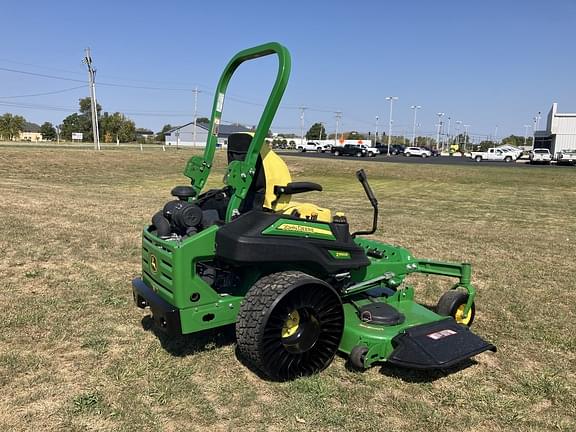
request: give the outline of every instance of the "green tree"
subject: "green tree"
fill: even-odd
[[[201,117],[197,118],[196,122],[197,124],[200,123],[204,123],[208,124],[210,123],[210,119],[206,117]]]
[[[130,142],[135,140],[136,136],[136,128],[134,122],[128,119],[124,114],[117,112],[110,114],[106,111],[102,116],[100,122],[100,133],[104,140],[104,142]]]
[[[92,140],[91,119],[77,113],[74,113],[63,120],[61,128],[61,137],[65,140],[72,140],[72,133],[83,133],[84,141],[88,141]]]
[[[345,135],[345,139],[352,140],[362,140],[366,139],[366,136],[356,131],[350,131],[350,132],[343,134]]]
[[[320,139],[322,140],[326,139],[326,131],[323,124],[321,123],[314,123],[310,128],[306,134],[306,139],[309,140],[316,140]]]
[[[42,138],[45,140],[54,140],[56,137],[56,130],[52,123],[48,122],[46,122],[41,125],[40,130],[41,135],[42,133]]]
[[[90,97],[86,97],[79,100],[79,110],[81,115],[85,115],[91,118],[91,99]],[[97,103],[97,112],[99,118],[102,109],[101,105]]]
[[[416,139],[416,146],[423,147],[436,148],[436,141],[434,138],[423,136],[417,136]]]
[[[511,135],[502,139],[502,144],[512,145],[513,146],[518,147],[526,145],[529,145],[527,139],[525,145],[524,142],[525,140],[523,136],[519,136],[515,135]],[[531,138],[530,140],[530,146],[531,144]]]
[[[173,129],[173,126],[169,124],[165,124],[162,129],[157,133],[155,137],[155,141],[160,142],[164,142],[165,140],[165,135],[169,130]]]
[[[0,138],[7,140],[12,140],[18,137],[23,130],[25,125],[26,121],[23,117],[18,115],[14,115],[10,113],[6,113],[0,117]]]
[[[477,147],[477,151],[486,151],[490,148],[492,148],[496,146],[496,143],[490,140],[484,140],[480,142],[480,143]]]
[[[91,99],[88,97],[79,99],[79,112],[66,117],[63,121],[61,133],[63,138],[70,141],[72,133],[83,133],[83,141],[89,142],[93,141],[91,111]],[[98,103],[97,106],[97,110],[99,114],[102,108]]]

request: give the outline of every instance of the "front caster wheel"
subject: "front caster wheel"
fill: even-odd
[[[357,345],[351,350],[349,357],[349,363],[353,368],[359,370],[363,370],[367,368],[364,364],[365,359],[368,352],[368,347],[361,345]]]
[[[283,381],[314,374],[326,368],[334,358],[342,336],[344,323],[344,314],[340,298],[334,289],[325,282],[304,273],[296,271],[269,274],[257,281],[246,294],[240,309],[236,326],[237,343],[240,354],[254,366],[272,379]]]
[[[438,302],[436,310],[439,315],[450,316],[454,318],[457,323],[470,327],[474,321],[475,315],[475,303],[472,303],[471,309],[466,317],[464,317],[464,311],[468,298],[468,294],[461,291],[451,290],[442,295]]]

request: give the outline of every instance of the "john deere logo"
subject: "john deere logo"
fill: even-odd
[[[157,259],[155,255],[151,254],[150,257],[150,267],[153,272],[156,273],[158,269]]]

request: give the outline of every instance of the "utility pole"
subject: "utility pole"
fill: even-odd
[[[537,112],[539,113],[534,117],[534,122],[533,139],[533,143],[532,147],[533,149],[537,147],[535,147],[536,137],[536,132],[539,128],[539,125],[541,116],[541,112]]]
[[[498,125],[496,125],[495,128],[494,139],[496,145],[498,142]]]
[[[196,136],[197,116],[197,103],[198,95],[199,91],[197,85],[193,91],[194,95],[194,107],[193,128],[193,148],[197,147],[196,146]]]
[[[94,146],[95,150],[100,150],[100,146],[98,124],[97,104],[96,100],[95,87],[95,78],[96,70],[92,66],[92,60],[91,55],[90,48],[85,48],[85,56],[82,62],[87,65],[88,71],[91,105],[92,127],[94,142]]]
[[[57,137],[57,143],[59,146],[60,140],[60,126],[58,125],[55,126]]]
[[[447,136],[447,145],[449,148],[450,144],[450,134],[451,122],[451,118],[449,115],[448,120],[448,124],[446,136]],[[444,147],[441,149],[444,150]]]
[[[387,155],[389,158],[390,154],[391,137],[392,131],[392,125],[393,119],[392,121],[393,106],[393,102],[394,100],[398,100],[400,98],[393,96],[389,96],[389,97],[384,98],[390,102],[389,123],[388,140],[387,151]]]
[[[441,119],[444,115],[444,113],[440,112],[438,113],[437,114],[438,118],[438,122],[437,127],[438,125],[437,132],[437,149],[440,149],[440,138],[442,122]]]
[[[532,127],[532,125],[524,125],[525,130],[524,143],[525,148],[527,145],[527,139],[528,133],[528,129]]]
[[[458,142],[457,140],[458,147],[460,143],[460,134],[461,126],[463,122],[458,120],[454,123],[456,123],[456,131]]]
[[[468,149],[467,148],[467,143],[469,142],[468,129],[470,126],[471,125],[464,124],[463,127],[465,128],[464,145],[464,150]]]
[[[337,146],[338,136],[340,121],[342,117],[342,112],[340,111],[336,111],[335,114],[336,123],[335,136],[335,140],[334,145]]]
[[[414,112],[413,127],[413,146],[416,146],[416,126],[417,110],[422,108],[421,106],[417,105],[412,105],[411,108]]]
[[[298,108],[300,109],[301,130],[301,145],[304,146],[304,114],[307,107],[302,106]]]
[[[375,147],[378,141],[378,123],[379,117],[377,114],[375,117],[375,138],[374,136],[375,141],[374,145]]]

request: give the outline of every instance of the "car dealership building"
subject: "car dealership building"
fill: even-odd
[[[553,103],[552,107],[548,115],[546,129],[535,132],[534,148],[548,148],[553,155],[564,150],[576,150],[576,113],[559,113],[557,110],[557,103]]]

